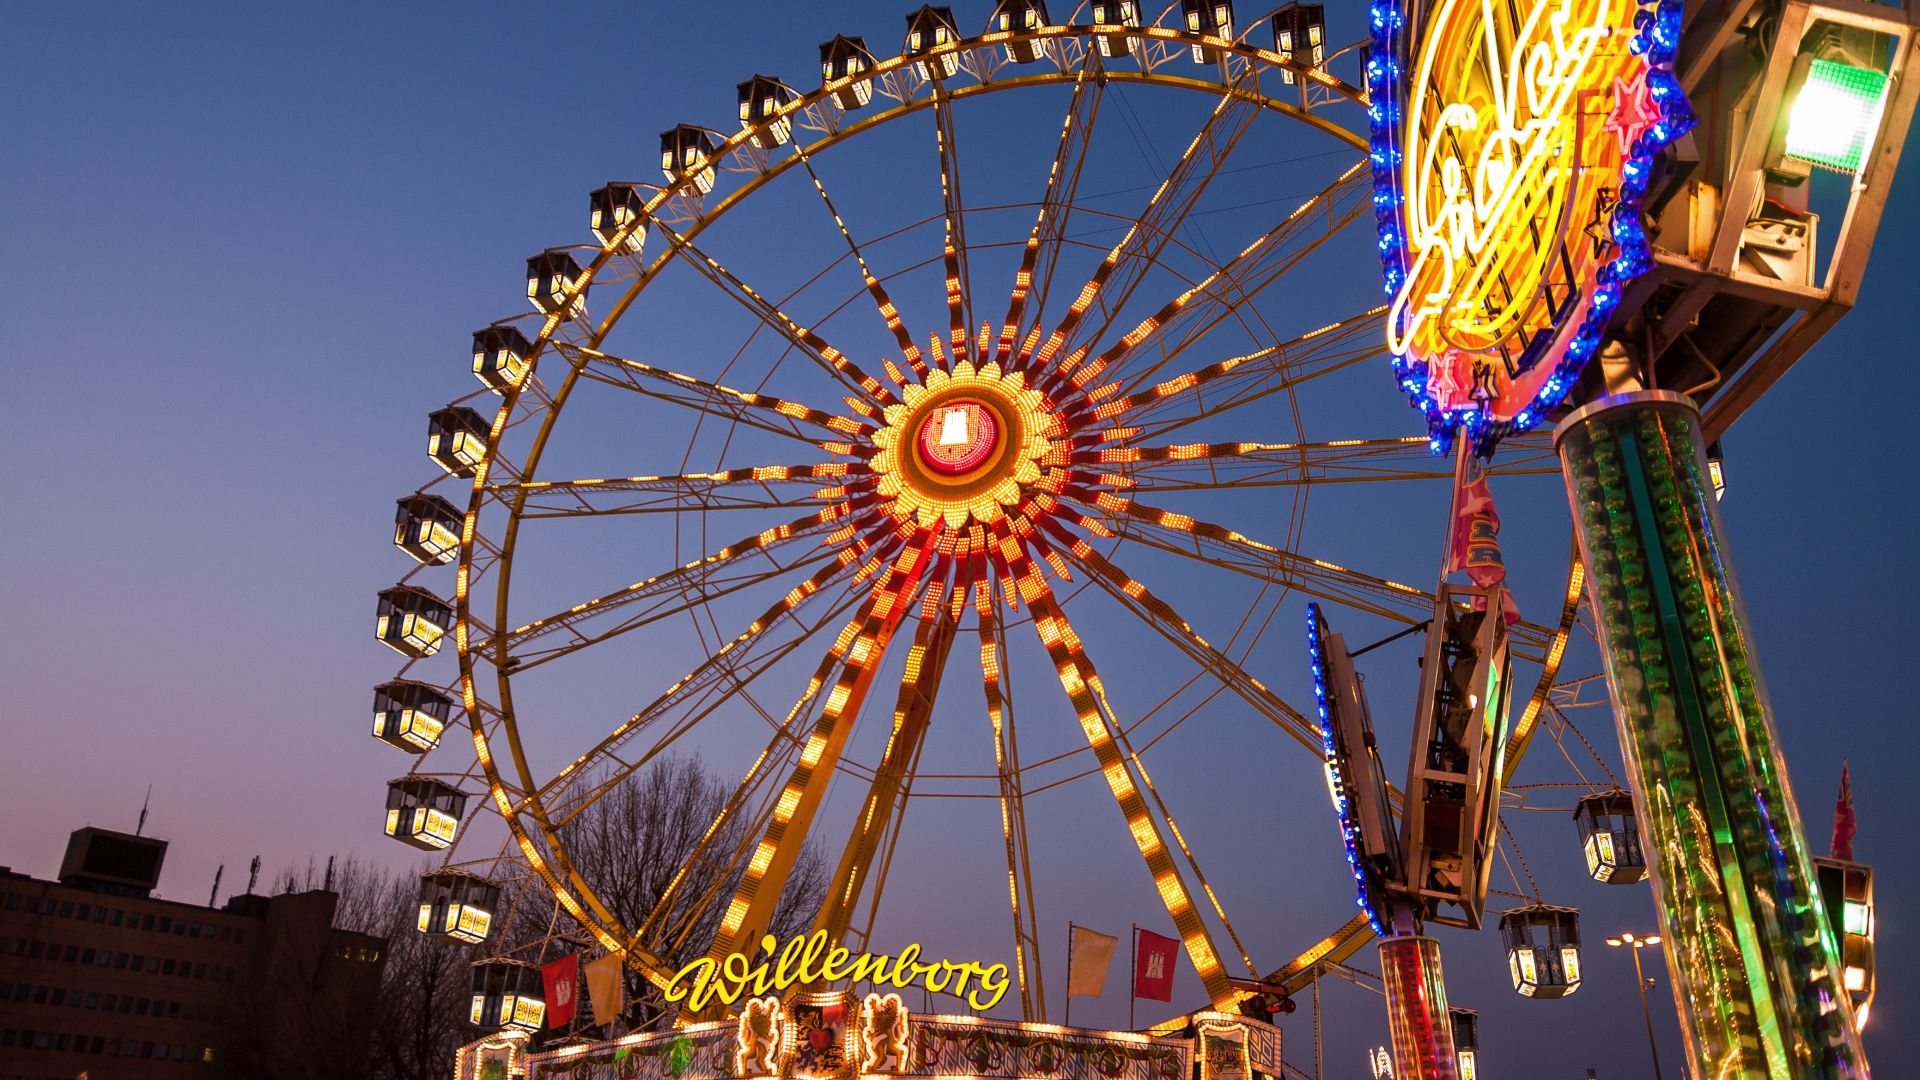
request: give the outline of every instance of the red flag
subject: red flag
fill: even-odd
[[[544,985],[546,1005],[546,1026],[550,1028],[562,1028],[569,1025],[575,1015],[578,968],[578,954],[570,954],[541,967]]]
[[[1848,764],[1843,759],[1843,770],[1840,791],[1835,811],[1831,851],[1832,858],[1849,861],[1853,859],[1852,842],[1856,832],[1856,824]]]
[[[1139,930],[1133,990],[1134,997],[1165,1002],[1171,1001],[1174,968],[1180,944],[1178,939],[1164,937],[1147,930]]]
[[[1505,584],[1506,570],[1499,542],[1500,519],[1480,460],[1470,450],[1461,449],[1456,471],[1447,559],[1444,573],[1464,572],[1475,585],[1487,588]],[[1517,604],[1510,591],[1503,596],[1504,617],[1509,625],[1521,620]]]

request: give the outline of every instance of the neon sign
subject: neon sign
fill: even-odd
[[[864,953],[856,955],[838,945],[829,946],[824,930],[792,937],[783,946],[774,935],[763,936],[760,947],[765,957],[755,964],[753,954],[731,953],[719,961],[707,956],[688,964],[677,971],[663,993],[667,1003],[687,1002],[687,1008],[700,1013],[714,998],[729,1006],[746,994],[758,997],[799,986],[845,981],[906,989],[917,982],[932,992],[964,996],[973,1009],[985,1011],[997,1005],[1008,988],[1008,969],[1005,964],[983,965],[976,962],[919,961],[921,946],[910,943],[895,956]]]
[[[1426,418],[1436,452],[1462,431],[1485,454],[1505,435],[1535,425],[1561,401],[1598,345],[1625,283],[1652,266],[1640,207],[1658,150],[1693,126],[1693,115],[1671,70],[1682,15],[1679,0],[1520,0],[1433,0],[1412,36],[1402,0],[1378,0],[1372,10],[1373,45],[1367,64],[1375,213],[1389,305],[1388,342],[1398,383]]]

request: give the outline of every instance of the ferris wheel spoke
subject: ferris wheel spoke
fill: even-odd
[[[1236,93],[1223,94],[1211,114],[1147,204],[1085,284],[1034,360],[1040,367],[1050,366],[1058,353],[1075,348],[1089,311],[1098,300],[1101,308],[1099,334],[1104,334],[1137,286],[1249,128],[1260,107]],[[1116,298],[1109,302],[1102,294],[1111,289]]]
[[[995,761],[1007,868],[1017,977],[1022,997],[1022,1019],[1044,1023],[1046,996],[1039,957],[1037,903],[1034,896],[1024,809],[1024,785],[1012,710],[1010,658],[1006,645],[1004,624],[994,616],[997,608],[983,557],[974,556],[971,577],[980,640],[979,655],[989,721],[993,729]]]
[[[950,349],[955,360],[973,355],[968,346],[972,323],[972,296],[964,226],[965,209],[960,188],[960,172],[950,96],[935,68],[930,70],[933,74],[932,85],[935,132],[940,164],[945,228],[943,256],[946,275],[946,289],[950,323]]]
[[[1085,541],[1060,529],[1056,535],[1067,552],[1067,561],[1082,568],[1095,584],[1168,640],[1278,728],[1318,755],[1323,750],[1319,726],[1261,683],[1192,628],[1191,624],[1168,604]]]
[[[807,465],[771,465],[675,475],[583,478],[560,481],[526,481],[487,486],[490,493],[507,498],[524,495],[521,512],[522,519],[575,516],[635,514],[681,510],[691,507],[698,510],[799,508],[812,505],[809,498],[780,493],[776,488],[803,485],[820,489],[810,496],[814,501],[844,494],[840,484],[849,477],[865,475],[870,469],[862,463],[824,462]],[[633,498],[601,500],[601,496],[628,496]],[[832,486],[820,490],[822,482]]]
[[[922,749],[935,700],[957,630],[957,621],[944,602],[951,557],[937,556],[919,603],[919,617],[903,670],[888,740],[816,917],[814,930],[825,930],[829,942],[842,941],[885,836],[898,827],[913,766]],[[885,878],[877,875],[873,882],[875,907]]]
[[[844,506],[829,506],[788,523],[751,534],[687,564],[518,627],[495,639],[490,656],[496,663],[520,672],[621,632],[704,602],[704,597],[723,595],[789,573],[795,568],[834,557],[831,548],[816,544],[810,555],[781,564],[772,553],[814,539],[841,525],[846,512]],[[667,611],[652,608],[612,630],[589,636],[581,631],[583,624],[632,604],[647,601],[673,604]],[[530,654],[524,651],[529,642],[564,630],[573,632],[574,640],[565,645]],[[727,565],[754,552],[765,556],[770,566],[725,573]]]
[[[1452,465],[1430,453],[1427,436],[1401,438],[1286,444],[1242,442],[1178,444],[1149,447],[1118,447],[1096,450],[1091,458],[1095,465],[1118,467],[1122,473],[1103,480],[1101,484],[1136,492],[1196,491],[1224,487],[1280,487],[1343,483],[1452,479]],[[1545,433],[1527,432],[1504,441],[1502,462],[1486,471],[1491,475],[1526,475],[1560,472]]]
[[[579,366],[583,377],[816,446],[819,436],[801,429],[802,422],[839,439],[871,432],[871,427],[847,416],[835,414],[773,396],[735,389],[692,376],[580,346],[555,342],[554,348]]]
[[[1029,298],[1037,293],[1041,303],[1033,305],[1035,329],[1046,316],[1042,306],[1048,295],[1061,252],[1066,245],[1066,228],[1075,208],[1079,182],[1090,150],[1094,127],[1107,82],[1099,76],[1100,62],[1098,50],[1085,49],[1037,216],[1025,246],[1001,334],[997,359],[1004,369],[1013,362],[1015,342],[1024,331]]]
[[[742,690],[750,677],[763,672],[843,611],[837,608],[811,623],[802,623],[788,642],[771,646],[777,653],[761,655],[772,643],[772,631],[794,620],[797,612],[830,585],[839,570],[858,565],[853,580],[860,583],[881,567],[899,544],[889,535],[852,540],[834,561],[787,594],[721,648],[538,789],[532,801],[552,800],[598,763],[604,761],[638,733],[682,706],[718,689],[729,694]]]
[[[873,603],[865,618],[849,625],[842,637],[849,640],[836,682],[792,771],[760,841],[723,916],[709,954],[717,962],[763,933],[825,793],[824,775],[835,769],[878,665],[898,625],[911,605],[942,530],[937,527],[915,528],[873,588]]]
[[[1147,355],[1158,345],[1158,358],[1145,368],[1128,374],[1122,392],[1130,394],[1231,316],[1243,318],[1255,298],[1370,209],[1370,176],[1358,162],[1327,187],[1306,199],[1279,223],[1206,278],[1185,290],[1139,323],[1085,366],[1095,374],[1114,375],[1135,355]]]
[[[903,360],[916,375],[924,376],[928,369],[882,279],[874,274],[865,258],[864,253],[854,239],[800,141],[795,141],[796,156],[804,168],[861,272],[865,287],[902,354]]]
[[[1434,595],[1405,584],[1271,546],[1227,528],[1104,493],[1091,500],[1098,509],[1135,527],[1115,529],[1116,535],[1151,548],[1183,556],[1267,582],[1278,583],[1311,596],[1409,625],[1432,615]],[[1522,620],[1511,627],[1513,642],[1533,649],[1536,660],[1554,635],[1546,628]]]
[[[1018,590],[1032,612],[1034,626],[1058,676],[1159,893],[1183,941],[1189,958],[1217,1008],[1234,995],[1210,932],[1196,908],[1186,884],[1167,849],[1160,822],[1151,814],[1116,734],[1124,728],[1112,712],[1096,670],[1040,570],[1005,520],[996,524],[997,545],[1017,581]]]
[[[871,410],[892,402],[893,396],[886,386],[862,370],[814,330],[798,323],[685,237],[657,221],[654,226],[672,241],[673,253],[694,268],[843,386],[866,399],[865,408]]]
[[[1129,441],[1142,442],[1162,438],[1171,432],[1348,368],[1378,355],[1377,335],[1384,307],[1322,327],[1285,342],[1198,368],[1133,393],[1100,400],[1119,390],[1118,383],[1108,383],[1091,391],[1088,398],[1100,402],[1093,407],[1093,418],[1123,428]],[[1185,411],[1160,419],[1154,416],[1177,407]]]

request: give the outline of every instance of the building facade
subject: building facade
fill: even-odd
[[[270,897],[241,894],[217,909],[151,897],[167,845],[162,841],[92,828],[74,832],[58,881],[39,880],[0,866],[0,1080],[127,1080],[273,1074],[262,1063],[320,1057],[333,1062],[334,1075],[355,1076],[385,957],[385,939],[334,928],[337,895],[322,889]]]

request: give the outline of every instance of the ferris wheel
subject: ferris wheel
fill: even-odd
[[[1022,1017],[1046,1017],[1028,801],[1067,782],[1105,787],[1120,816],[1103,821],[1133,846],[1214,1008],[1232,1008],[1258,985],[1296,989],[1312,965],[1349,956],[1372,938],[1364,913],[1301,942],[1299,957],[1250,953],[1198,861],[1207,838],[1181,830],[1147,763],[1207,703],[1230,702],[1300,749],[1302,774],[1316,784],[1323,739],[1312,702],[1269,688],[1299,664],[1293,613],[1307,603],[1409,626],[1433,615],[1434,594],[1310,549],[1309,493],[1347,484],[1395,504],[1408,487],[1451,477],[1424,437],[1343,428],[1342,397],[1395,397],[1384,370],[1381,297],[1349,289],[1351,310],[1267,302],[1324,271],[1320,253],[1374,231],[1362,49],[1333,50],[1316,5],[1259,13],[1188,0],[1156,13],[1127,0],[1092,1],[1055,23],[1039,1],[1006,0],[977,34],[941,6],[910,13],[898,56],[843,35],[821,44],[817,85],[755,75],[740,83],[729,132],[684,122],[660,135],[661,183],[615,182],[591,192],[590,242],[547,249],[527,261],[527,311],[474,334],[475,393],[430,414],[429,454],[447,475],[399,502],[395,542],[422,565],[381,595],[377,635],[409,660],[376,694],[375,735],[418,757],[413,772],[389,785],[387,833],[418,847],[451,852],[481,813],[503,819],[512,847],[572,921],[659,987],[672,978],[673,912],[691,904],[721,913],[706,955],[753,951],[805,844],[822,844],[832,871],[816,925],[833,940],[868,937],[909,806],[938,792],[994,800]],[[729,793],[693,858],[734,871],[715,895],[679,896],[684,870],[647,914],[621,911],[570,855],[569,824],[648,763],[683,746],[736,751]],[[1518,674],[1509,772],[1553,701],[1582,583],[1573,560],[1560,606],[1511,633]],[[1138,131],[1158,98],[1178,99],[1199,125],[1131,209],[1098,190],[1101,154]],[[1286,198],[1217,205],[1220,191],[1275,163],[1313,181]],[[975,729],[986,767],[926,755],[935,713]],[[1029,152],[981,144],[976,108],[1047,133]],[[1142,654],[1178,673],[1166,694],[1130,699],[1114,688]],[[1543,436],[1515,436],[1495,472],[1558,472]],[[568,693],[597,679],[634,701],[600,723]],[[478,879],[451,871],[431,884],[451,927]],[[686,325],[693,306],[738,316],[734,332]],[[1046,722],[1071,733],[1073,748],[1036,754]],[[421,674],[449,640],[458,677]],[[1255,649],[1279,611],[1284,644]],[[830,783],[853,813],[827,813]]]

